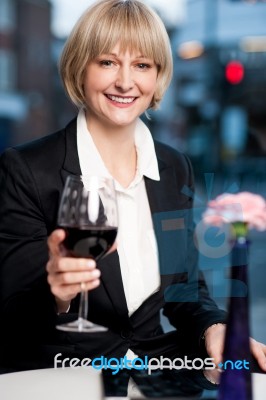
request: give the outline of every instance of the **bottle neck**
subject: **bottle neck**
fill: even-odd
[[[233,240],[237,241],[239,243],[244,243],[247,241],[248,231],[248,224],[245,222],[239,221],[235,221],[237,222],[232,223],[232,232]]]

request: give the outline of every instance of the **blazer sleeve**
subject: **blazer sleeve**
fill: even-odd
[[[206,282],[203,274],[198,267],[198,251],[195,242],[193,212],[193,197],[188,197],[186,225],[187,244],[185,260],[185,266],[186,274],[183,274],[183,278],[182,283],[173,284],[171,287],[171,293],[168,293],[168,299],[164,307],[163,314],[169,319],[170,323],[180,331],[185,336],[187,340],[191,339],[193,342],[198,341],[199,344],[206,329],[210,326],[216,323],[225,323],[227,316],[226,312],[218,308],[215,302],[210,296]],[[184,156],[187,163],[188,178],[187,183],[187,193],[194,193],[194,178],[191,164],[188,158]]]
[[[44,335],[53,327],[56,314],[54,300],[47,283],[45,266],[48,259],[47,232],[42,206],[34,177],[29,167],[18,150],[9,148],[0,158],[0,301],[1,321],[5,334],[17,336],[22,340],[33,341],[36,336]]]

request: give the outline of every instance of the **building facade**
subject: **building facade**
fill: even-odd
[[[0,0],[0,7],[0,151],[11,145],[27,141],[50,132],[54,125],[52,108],[53,92],[52,61],[52,53],[51,48],[52,38],[50,29],[51,21],[51,5],[49,0]]]

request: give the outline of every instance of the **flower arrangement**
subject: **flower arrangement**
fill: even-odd
[[[207,224],[218,226],[222,225],[224,223],[232,223],[237,237],[242,235],[246,236],[248,228],[262,231],[266,229],[266,201],[262,196],[248,192],[241,192],[236,194],[225,193],[208,202],[208,207],[203,216],[203,221]]]

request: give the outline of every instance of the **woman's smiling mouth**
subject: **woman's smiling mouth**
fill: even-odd
[[[115,102],[121,104],[129,104],[133,103],[136,99],[138,97],[124,97],[113,95],[105,94],[106,97],[113,102]]]

